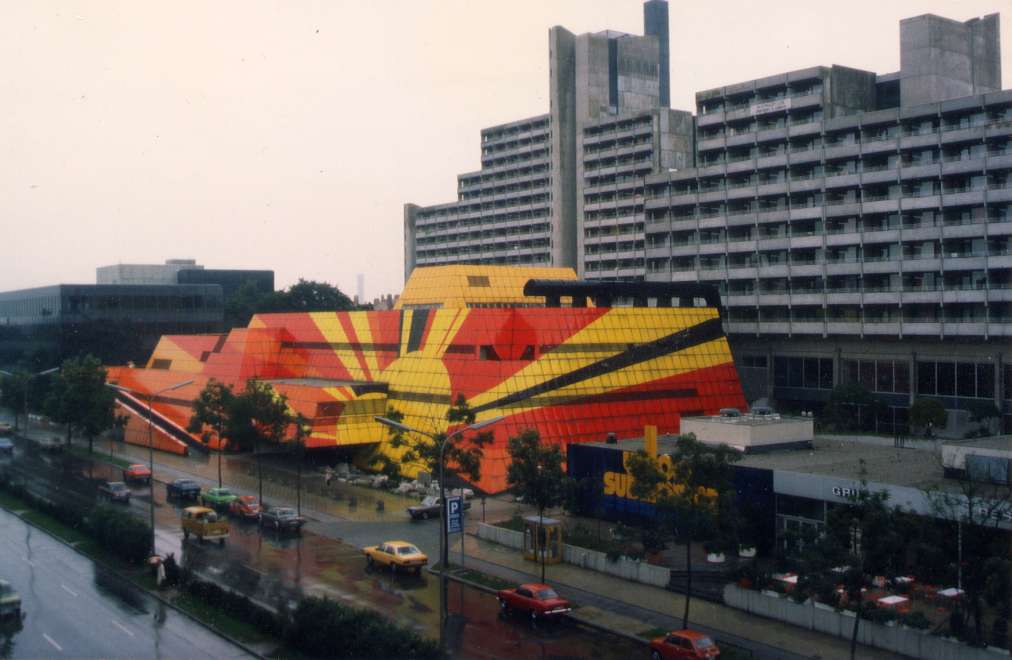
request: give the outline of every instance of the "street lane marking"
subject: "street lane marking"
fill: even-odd
[[[59,651],[62,652],[63,648],[52,638],[47,634],[43,632],[43,636],[49,644],[50,644]]]
[[[61,588],[71,595],[77,598],[78,594],[79,593],[77,593],[68,587],[64,584],[61,583]]]
[[[111,622],[122,631],[128,635],[134,638],[134,633],[123,625],[114,619],[110,619]]]

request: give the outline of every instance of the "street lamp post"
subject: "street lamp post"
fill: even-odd
[[[445,633],[447,613],[447,589],[446,568],[448,561],[448,538],[447,509],[445,493],[445,465],[444,454],[446,445],[468,431],[475,431],[485,428],[502,420],[504,416],[499,416],[464,427],[449,435],[441,437],[437,434],[414,428],[388,418],[375,415],[374,420],[386,426],[404,432],[411,432],[426,436],[439,444],[439,455],[440,527],[440,592],[440,621],[439,630],[440,648],[445,650]]]
[[[60,367],[55,367],[32,374],[28,374],[24,376],[23,394],[23,406],[25,418],[25,435],[26,439],[29,429],[28,389],[30,381],[36,377],[53,373],[59,371]],[[6,375],[16,379],[17,375],[13,373],[4,370],[0,370],[0,374]],[[15,430],[18,430],[18,417],[15,411]]]
[[[195,382],[191,379],[170,386],[154,392],[147,394],[148,412],[148,436],[150,485],[150,517],[151,537],[150,548],[151,556],[155,554],[154,476],[153,467],[153,412],[152,407],[154,397],[180,388]],[[136,395],[140,393],[125,387],[112,384],[106,384],[111,388],[127,393]]]

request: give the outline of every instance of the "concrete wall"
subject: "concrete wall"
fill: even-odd
[[[877,97],[876,86],[876,73],[835,65],[830,69],[828,77],[823,81],[829,81],[828,90],[824,89],[824,95],[827,105],[826,118],[866,111],[875,110]]]
[[[416,204],[408,203],[404,205],[403,215],[404,220],[404,275],[405,281],[408,279],[415,266],[416,258],[416,218],[419,208]]]
[[[644,5],[644,34],[657,38],[659,50],[659,106],[665,109],[670,107],[670,78],[669,21],[668,4],[666,0],[648,0]]]
[[[778,421],[760,422],[749,422],[747,417],[735,418],[743,421],[735,422],[705,417],[686,417],[681,420],[680,432],[685,434],[692,433],[702,442],[710,444],[724,443],[736,448],[745,449],[789,443],[811,442],[814,436],[814,419],[783,418]]]
[[[838,612],[828,606],[808,602],[801,605],[785,597],[767,595],[758,591],[748,590],[729,584],[724,588],[724,600],[725,604],[751,613],[789,623],[793,625],[850,640],[854,622],[854,616]],[[900,625],[891,626],[876,624],[862,620],[858,629],[858,641],[862,644],[917,658],[933,660],[996,660],[1009,657],[1001,651],[976,648],[954,641]]]
[[[667,586],[670,580],[670,570],[665,567],[651,565],[645,562],[621,558],[613,562],[609,561],[605,553],[563,544],[563,561],[584,568],[628,580],[663,588]],[[477,537],[513,548],[519,551],[523,548],[523,533],[483,523],[479,523]]]
[[[1000,90],[1001,78],[998,14],[993,14],[964,23],[929,14],[902,20],[900,24],[901,56],[900,88],[901,104],[905,106],[934,102]]]
[[[618,49],[618,112],[636,112],[656,109],[659,105],[659,48],[657,39],[624,35],[616,40]]]
[[[658,114],[657,130],[655,134],[655,150],[659,155],[659,161],[658,165],[661,171],[668,169],[677,169],[681,170],[695,166],[695,143],[694,120],[692,113],[679,110],[662,109]]]

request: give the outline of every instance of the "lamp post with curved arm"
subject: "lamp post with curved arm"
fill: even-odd
[[[375,421],[386,426],[402,432],[416,433],[427,437],[439,444],[438,460],[439,464],[440,520],[440,623],[439,630],[440,648],[445,650],[445,633],[447,609],[447,591],[446,568],[448,561],[448,544],[447,509],[445,493],[445,463],[444,456],[446,446],[466,432],[480,430],[500,421],[505,417],[499,416],[464,427],[448,435],[435,434],[408,426],[400,422],[381,416],[374,416]]]
[[[155,533],[154,492],[153,451],[153,412],[152,407],[153,399],[162,394],[181,388],[195,382],[191,379],[161,389],[157,391],[146,394],[141,393],[131,389],[106,382],[107,386],[118,391],[147,398],[148,408],[148,437],[150,481],[150,519],[151,535],[150,550],[151,554],[155,555]]]

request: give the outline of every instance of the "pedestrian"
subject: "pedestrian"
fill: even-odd
[[[325,469],[325,485],[329,487],[334,473],[331,467],[327,466]]]

